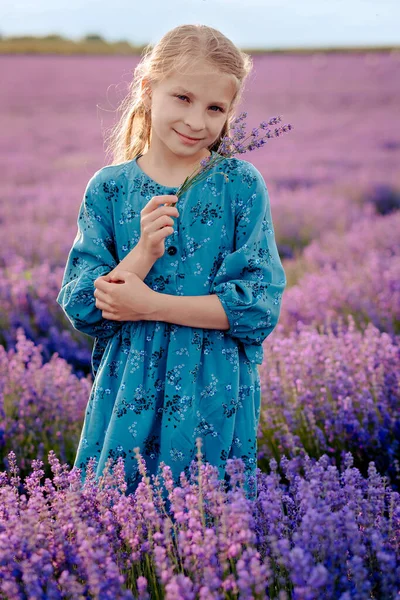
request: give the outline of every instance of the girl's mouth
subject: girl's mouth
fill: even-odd
[[[203,138],[190,138],[174,130],[177,133],[181,140],[187,143],[194,144],[201,140]]]

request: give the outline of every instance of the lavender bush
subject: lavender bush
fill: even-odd
[[[75,374],[82,376],[89,374],[91,363],[91,348],[93,344],[93,339],[77,331],[73,328],[56,302],[56,297],[60,287],[64,268],[51,269],[48,263],[29,268],[24,260],[20,259],[7,267],[0,270],[0,344],[8,350],[16,347],[18,328],[22,328],[26,336],[36,344],[42,346],[43,361],[48,361],[55,352],[70,363]]]
[[[335,233],[326,234],[308,246],[298,260],[286,261],[285,268],[290,285],[285,295],[280,322],[286,332],[294,331],[300,321],[307,324],[321,325],[327,322],[335,324],[340,317],[352,315],[359,327],[371,321],[376,327],[393,335],[400,334],[400,238],[397,233],[400,226],[400,212],[385,216],[377,216],[374,220],[362,219],[343,235],[339,236]]]
[[[386,216],[374,215],[363,218],[359,214],[357,221],[340,235],[335,231],[326,232],[306,246],[302,253],[296,260],[286,261],[285,268],[288,278],[292,285],[299,282],[304,275],[311,272],[319,273],[326,267],[337,269],[344,265],[360,264],[364,262],[370,253],[383,255],[389,258],[400,255],[400,238],[398,234],[400,227],[400,211]]]
[[[345,233],[340,236],[335,232],[327,232],[317,240],[310,243],[304,250],[302,256],[298,261],[298,270],[307,272],[316,271],[328,265],[335,268],[344,263],[349,264],[363,262],[370,252],[377,253],[390,257],[400,255],[400,241],[398,233],[400,229],[400,211],[386,216],[375,216],[365,219],[359,218]]]
[[[396,489],[400,490],[400,338],[393,339],[386,333],[381,332],[370,323],[363,331],[357,329],[353,318],[349,316],[346,323],[340,323],[335,333],[328,327],[325,333],[318,332],[311,325],[300,325],[299,331],[285,335],[271,334],[264,363],[260,367],[260,377],[263,397],[259,433],[259,466],[266,466],[266,459],[273,457],[277,460],[284,454],[289,457],[293,457],[304,451],[315,458],[325,454],[334,458],[337,465],[341,464],[347,452],[351,451],[357,467],[366,475],[369,461],[374,460],[379,472],[388,476]]]
[[[223,487],[216,467],[202,461],[198,438],[198,461],[192,461],[189,481],[182,472],[180,486],[174,486],[170,467],[162,463],[160,474],[150,482],[140,452],[135,449],[142,480],[134,495],[126,493],[123,459],[109,460],[102,476],[96,481],[94,474],[95,459],[91,460],[85,485],[81,488],[79,470],[61,464],[53,451],[48,456],[54,478],[43,481],[43,461],[34,461],[32,473],[25,479],[26,495],[17,493],[21,482],[14,453],[8,454],[9,472],[0,473],[0,593],[6,598],[67,598],[73,600],[85,597],[149,600],[156,597],[171,600],[222,598],[339,600],[381,598],[395,600],[400,579],[400,497],[370,463],[366,480],[353,465],[351,455],[347,454],[341,471],[330,465],[326,455],[316,462],[305,456],[289,460],[282,458],[279,465],[271,459],[269,475],[258,472],[259,497],[254,503],[246,499],[243,490],[244,463],[239,459],[228,459],[229,486]],[[165,509],[165,491],[168,495],[170,514]]]
[[[19,462],[22,473],[26,474],[30,471],[32,460],[46,456],[49,451],[53,450],[65,461],[72,464],[79,437],[85,409],[91,386],[91,377],[79,379],[71,373],[71,366],[64,360],[54,354],[48,363],[43,364],[41,349],[25,337],[23,330],[18,329],[16,348],[7,352],[0,344],[0,463],[3,467],[7,455],[12,449]]]
[[[282,309],[281,325],[287,333],[297,328],[300,321],[305,324],[323,325],[329,323],[337,323],[341,317],[352,315],[359,328],[370,322],[382,331],[395,335],[400,335],[400,255],[390,256],[371,251],[366,256],[362,263],[343,264],[333,268],[328,265],[319,272],[305,274],[298,284],[287,289]]]

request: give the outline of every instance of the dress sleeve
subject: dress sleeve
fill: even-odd
[[[93,175],[87,184],[79,210],[77,222],[78,231],[68,256],[61,287],[56,300],[75,329],[96,338],[101,342],[115,334],[122,326],[124,322],[110,320],[103,318],[101,310],[96,307],[94,294],[95,290],[94,281],[99,277],[109,272],[118,265],[114,242],[112,212],[111,205],[118,196],[119,187],[115,180],[106,178],[102,168]]]
[[[250,162],[242,161],[246,165],[239,175],[241,181],[238,193],[238,206],[235,217],[235,244],[234,251],[225,256],[214,278],[210,293],[217,294],[227,315],[231,327],[223,332],[241,342],[247,357],[251,363],[261,364],[264,356],[262,344],[278,323],[281,307],[282,295],[287,283],[285,274],[276,245],[268,191],[261,173]]]

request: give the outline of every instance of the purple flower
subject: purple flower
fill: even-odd
[[[259,128],[253,128],[251,134],[246,138],[245,130],[246,126],[243,121],[247,116],[247,112],[242,112],[229,127],[234,131],[232,137],[224,136],[220,143],[217,153],[200,161],[200,169],[196,168],[191,175],[187,177],[175,194],[178,198],[191,187],[204,180],[208,175],[209,170],[218,164],[228,157],[232,157],[236,154],[243,154],[247,152],[261,147],[266,143],[266,139],[273,137],[277,137],[293,128],[290,124],[279,127],[274,129],[274,135],[272,135],[269,126],[274,125],[281,121],[281,117],[273,117],[268,122],[264,121],[260,124],[260,129],[267,131],[263,138],[259,139]],[[252,138],[246,144],[245,141],[249,138]],[[225,177],[227,179],[226,174],[220,171]],[[174,206],[175,202],[170,204]]]

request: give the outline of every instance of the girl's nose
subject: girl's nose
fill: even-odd
[[[185,124],[193,133],[196,137],[200,137],[199,133],[203,132],[205,128],[205,123],[204,118],[202,115],[193,113],[185,119]]]

